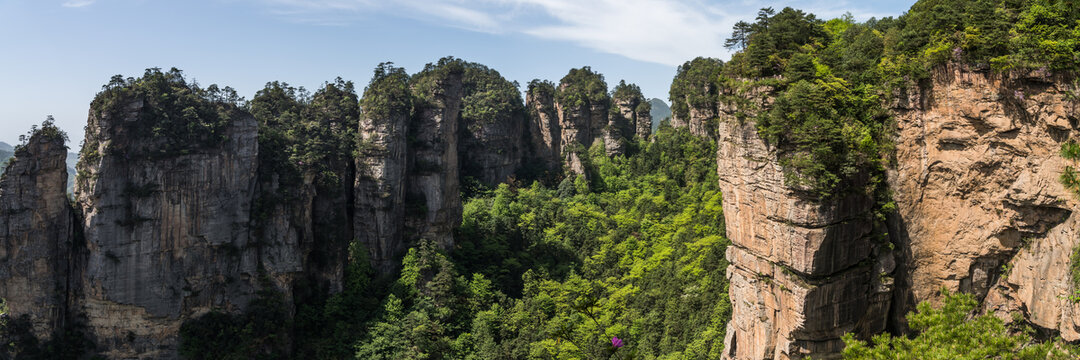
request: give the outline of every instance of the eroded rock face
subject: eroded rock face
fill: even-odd
[[[148,155],[156,146],[153,139],[137,139],[131,132],[146,106],[142,100],[130,99],[119,113],[91,112],[85,142],[97,156],[79,163],[79,171],[85,175],[76,186],[75,195],[81,208],[88,257],[81,281],[83,293],[82,310],[89,320],[88,330],[109,358],[176,358],[178,330],[184,320],[214,309],[237,311],[246,306],[256,289],[255,280],[261,263],[277,264],[267,267],[298,272],[300,261],[287,251],[280,257],[261,257],[257,247],[250,243],[250,212],[254,193],[258,151],[255,120],[247,113],[239,113],[224,127],[221,141],[215,145],[177,153]]]
[[[559,126],[561,130],[562,162],[569,171],[575,174],[585,174],[585,168],[581,158],[592,144],[593,139],[591,122],[594,117],[591,113],[592,107],[588,105],[567,105],[556,102],[556,107],[559,118]]]
[[[35,336],[43,340],[63,326],[70,299],[67,295],[71,287],[73,247],[72,240],[72,212],[65,193],[67,177],[65,161],[67,150],[62,136],[45,136],[40,133],[31,137],[25,145],[16,151],[15,156],[0,179],[0,298],[5,299],[9,313],[15,316],[28,315]]]
[[[731,264],[728,269],[733,310],[725,341],[725,357],[732,359],[796,359],[812,355],[815,359],[834,358],[843,347],[842,334],[852,332],[865,336],[883,331],[892,294],[890,274],[895,263],[883,240],[884,230],[876,226],[871,211],[872,200],[866,195],[855,193],[828,200],[822,200],[785,186],[776,148],[768,145],[759,137],[753,122],[735,119],[735,109],[722,114],[718,129],[718,171],[728,238],[733,242],[726,255]],[[768,89],[758,89],[750,98],[760,101],[759,107],[768,107]]]
[[[465,71],[464,85],[458,143],[462,177],[472,178],[487,186],[495,186],[508,180],[520,169],[530,147],[531,139],[525,137],[527,122],[525,109],[516,83],[508,81],[495,71],[477,64],[469,64]]]
[[[431,87],[414,86],[413,91],[418,99],[414,116],[410,125],[409,133],[411,139],[409,155],[411,164],[407,179],[408,184],[405,198],[406,214],[406,224],[410,231],[409,237],[415,239],[428,239],[447,249],[453,246],[452,230],[460,224],[462,212],[459,178],[458,137],[458,125],[463,91],[461,70],[437,71],[432,75],[419,74],[415,77],[434,76]]]
[[[403,237],[407,160],[407,134],[411,110],[411,104],[391,109],[384,114],[375,114],[369,111],[362,115],[359,128],[360,146],[356,168],[354,224],[356,238],[368,248],[373,266],[377,270],[384,273],[392,270],[394,257],[404,249]],[[365,93],[365,96],[395,96],[389,101],[399,101],[409,104],[406,94],[377,94]],[[405,81],[394,79],[385,79],[384,81]]]
[[[1072,289],[1068,279],[1069,256],[1080,241],[1076,232],[1078,201],[1057,181],[1067,161],[1059,155],[1062,142],[1076,138],[1077,113],[1076,89],[1070,80],[1038,74],[1003,76],[971,71],[956,65],[939,69],[925,88],[909,92],[894,105],[897,124],[897,169],[889,176],[902,225],[896,232],[909,244],[910,252],[903,263],[908,311],[919,301],[938,301],[940,288],[977,294],[987,310],[995,310],[1009,321],[1009,312],[1020,312],[1039,327],[1059,332],[1068,341],[1080,340],[1080,307],[1064,298]]]
[[[608,125],[605,129],[605,148],[609,156],[625,154],[626,143],[636,136],[647,140],[651,132],[651,125],[652,119],[649,113],[649,105],[642,95],[638,92],[622,98],[617,96],[612,100],[613,105],[609,115]]]
[[[560,156],[562,147],[561,138],[561,129],[554,99],[554,87],[548,83],[538,83],[530,86],[526,99],[526,107],[528,111],[528,131],[530,139],[532,153],[530,157],[532,161],[538,162],[542,170],[551,172],[561,169],[560,163]]]

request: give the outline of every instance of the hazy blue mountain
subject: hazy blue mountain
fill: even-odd
[[[654,132],[661,121],[670,117],[672,112],[669,106],[662,100],[658,98],[649,99],[649,103],[651,104],[651,114],[653,123],[652,126]]]
[[[8,150],[4,149],[0,149],[0,174],[2,174],[6,168],[7,161],[13,156],[13,151]]]
[[[68,194],[73,194],[73,189],[75,177],[76,172],[75,167],[78,160],[78,154],[73,152],[68,152],[66,160],[67,170],[68,174],[67,191]]]
[[[0,151],[12,152],[14,151],[14,147],[11,145],[5,142],[0,141]]]

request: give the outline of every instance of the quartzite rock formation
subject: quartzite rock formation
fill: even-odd
[[[572,69],[556,88],[552,83],[536,81],[530,85],[526,100],[529,118],[529,136],[535,156],[540,159],[549,159],[552,154],[562,159],[543,161],[547,170],[558,169],[560,164],[572,174],[585,174],[585,166],[581,157],[596,141],[604,144],[606,153],[610,156],[625,154],[627,143],[636,137],[647,139],[651,132],[651,117],[648,103],[635,85],[629,86],[636,90],[612,97],[607,91],[603,76],[586,67],[581,69]],[[620,87],[627,85],[622,81]]]
[[[1067,341],[1080,340],[1080,305],[1066,298],[1074,290],[1069,280],[1069,257],[1080,241],[1077,227],[1080,216],[1073,211],[1080,203],[1057,179],[1069,161],[1059,155],[1063,142],[1077,140],[1078,90],[1072,79],[1036,72],[1030,74],[994,75],[954,65],[936,70],[927,86],[907,93],[894,104],[897,126],[897,167],[890,178],[902,228],[891,231],[902,237],[898,243],[909,250],[898,278],[907,292],[898,297],[909,311],[915,302],[938,299],[937,289],[973,293],[983,301],[984,311],[994,310],[1008,322],[1016,311],[1037,327],[1058,333]]]
[[[784,186],[781,170],[776,160],[779,150],[762,141],[750,120],[734,118],[735,107],[718,102],[718,169],[729,238],[733,243],[728,252],[733,317],[728,328],[725,357],[737,359],[831,358],[842,349],[839,336],[848,331],[864,337],[886,329],[907,332],[904,316],[920,301],[940,301],[939,289],[976,294],[984,310],[1012,322],[1016,313],[1046,334],[1057,334],[1067,341],[1080,340],[1080,305],[1067,298],[1076,290],[1069,277],[1070,256],[1080,243],[1080,216],[1072,212],[1080,203],[1059,181],[1063,168],[1071,163],[1059,154],[1063,143],[1077,140],[1078,90],[1073,79],[1042,73],[996,75],[956,65],[940,66],[925,84],[910,83],[896,93],[890,105],[896,122],[895,167],[889,171],[889,184],[899,211],[889,216],[886,230],[869,216],[873,200],[855,195],[822,203]],[[756,103],[755,109],[766,109],[772,99],[764,88],[739,95]],[[712,105],[706,109],[689,113],[709,115]],[[888,252],[886,240],[897,250]]]
[[[67,177],[65,159],[67,152],[63,136],[57,134],[50,136],[42,132],[32,137],[15,152],[15,156],[0,179],[0,267],[0,290],[11,314],[27,315],[35,335],[44,338],[63,327],[71,297],[65,296],[72,287],[73,275],[72,212],[65,192]],[[53,126],[47,130],[58,130]]]
[[[885,330],[892,288],[888,277],[895,264],[892,254],[881,240],[883,230],[875,226],[870,197],[863,194],[852,194],[829,200],[822,200],[785,186],[783,171],[776,160],[778,149],[762,140],[752,122],[735,119],[735,108],[723,113],[718,130],[718,171],[723,200],[725,222],[731,244],[726,255],[731,264],[728,269],[733,312],[725,341],[725,357],[732,359],[789,359],[812,355],[815,359],[828,358],[843,348],[842,336],[849,331],[865,336]],[[768,92],[760,89],[746,97],[759,101],[758,107],[768,107]]]
[[[409,159],[411,166],[408,172],[405,200],[408,236],[432,241],[447,250],[453,246],[452,230],[461,223],[462,207],[459,182],[458,129],[463,91],[462,82],[463,68],[450,64],[422,72],[413,78],[413,87],[415,111],[409,130]]]
[[[224,128],[224,140],[213,146],[194,149],[188,153],[151,157],[165,139],[143,138],[136,131],[149,105],[143,99],[123,99],[122,112],[92,111],[87,128],[84,153],[102,154],[94,157],[84,157],[78,167],[81,175],[74,191],[83,217],[82,225],[88,254],[80,285],[84,294],[80,299],[81,311],[89,318],[88,329],[99,345],[109,350],[103,354],[112,358],[144,357],[175,358],[179,327],[184,320],[215,309],[234,311],[244,308],[256,289],[256,279],[262,262],[276,264],[268,267],[298,272],[300,261],[294,256],[262,258],[257,246],[250,246],[250,211],[254,193],[258,149],[255,120],[249,115],[233,118]]]

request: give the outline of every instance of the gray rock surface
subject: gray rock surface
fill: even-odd
[[[28,315],[35,335],[42,339],[48,338],[54,331],[63,328],[71,298],[67,295],[72,286],[73,236],[73,214],[65,193],[67,176],[65,163],[66,147],[62,136],[47,136],[40,133],[31,137],[23,147],[17,151],[6,171],[0,178],[0,298],[5,299],[10,315]]]
[[[254,291],[260,262],[275,264],[267,267],[294,271],[298,261],[285,251],[285,256],[261,258],[257,247],[251,244],[250,213],[254,194],[258,147],[255,121],[249,114],[234,118],[224,128],[224,139],[218,145],[184,153],[146,156],[156,144],[150,139],[134,138],[130,132],[147,105],[142,100],[131,100],[120,114],[91,112],[85,142],[99,157],[81,162],[78,167],[81,176],[76,186],[75,195],[81,209],[88,256],[82,275],[81,311],[89,319],[88,330],[109,358],[176,358],[179,327],[184,320],[214,309],[237,311],[246,306]]]

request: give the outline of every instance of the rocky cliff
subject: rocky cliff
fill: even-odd
[[[391,271],[394,257],[404,249],[402,240],[404,221],[407,160],[407,131],[412,108],[410,95],[407,91],[407,75],[402,71],[393,71],[376,77],[366,89],[361,103],[365,110],[361,117],[358,134],[359,142],[355,191],[354,226],[358,240],[368,248],[373,266],[382,271]]]
[[[894,104],[897,127],[896,169],[889,178],[898,207],[899,227],[892,232],[907,251],[902,266],[903,309],[910,310],[914,302],[938,299],[937,289],[973,293],[983,301],[983,308],[1011,321],[1014,312],[1033,324],[1072,342],[1080,339],[1080,305],[1067,299],[1074,290],[1070,282],[1069,257],[1080,242],[1076,231],[1078,199],[1058,181],[1067,162],[1060,154],[1061,144],[1077,139],[1077,86],[1069,78],[1042,73],[995,75],[955,65],[938,69],[927,83],[906,92]]]
[[[892,290],[890,276],[894,266],[893,255],[888,249],[883,229],[876,225],[872,212],[873,201],[866,194],[854,193],[823,199],[785,185],[784,172],[776,160],[784,150],[768,144],[760,137],[754,123],[736,118],[737,108],[729,106],[721,114],[718,130],[718,172],[728,236],[732,243],[727,252],[732,314],[725,341],[725,359],[753,359],[830,358],[843,348],[842,336],[849,331],[865,336],[885,330]],[[768,108],[770,100],[769,89],[757,89],[742,96],[757,102],[756,109]]]
[[[68,295],[73,288],[75,250],[72,221],[73,215],[65,191],[67,178],[65,161],[66,153],[65,139],[56,127],[49,124],[40,129],[22,146],[14,152],[14,156],[0,177],[0,298],[5,299],[9,314],[26,315],[34,335],[45,338],[64,327],[72,297]]]
[[[1076,290],[1070,275],[1071,256],[1079,244],[1074,210],[1080,201],[1059,180],[1066,165],[1074,165],[1060,155],[1063,143],[1076,140],[1078,89],[1072,78],[1038,71],[1024,74],[996,74],[957,65],[939,66],[926,82],[898,87],[888,104],[895,123],[895,164],[888,172],[888,184],[898,209],[881,222],[871,215],[874,199],[854,192],[826,201],[786,186],[778,160],[788,150],[763,141],[749,116],[770,106],[774,96],[765,87],[728,94],[747,101],[718,102],[718,169],[728,234],[733,244],[728,250],[730,287],[733,313],[725,344],[728,359],[832,358],[844,347],[839,338],[846,331],[864,337],[889,329],[900,334],[908,331],[904,317],[918,302],[940,300],[940,289],[974,294],[982,303],[982,312],[992,312],[1008,322],[1021,321],[1034,326],[1045,337],[1059,336],[1068,341],[1080,340],[1079,304],[1069,299]]]
[[[475,63],[464,63],[463,88],[459,126],[458,154],[460,158],[462,179],[468,177],[488,186],[494,186],[515,176],[527,160],[530,140],[525,138],[527,125],[526,112],[517,83],[509,81],[501,76],[497,71]],[[552,156],[545,152],[540,158]]]
[[[529,140],[535,156],[549,169],[565,168],[571,174],[585,174],[584,154],[595,143],[603,144],[606,152],[610,156],[625,154],[629,142],[636,137],[646,140],[651,132],[652,121],[649,102],[641,95],[640,88],[622,81],[609,95],[604,77],[587,67],[578,69],[572,69],[560,82],[558,86],[548,82],[535,81],[530,84],[526,100],[529,117]],[[557,156],[553,161],[551,155]]]
[[[410,243],[423,239],[430,240],[447,250],[453,246],[452,229],[460,224],[462,208],[460,193],[458,147],[458,129],[463,93],[462,77],[464,70],[460,63],[452,62],[431,66],[413,77],[411,87],[414,98],[414,114],[409,126],[409,166],[405,196],[406,222]]]
[[[85,293],[80,301],[81,310],[89,319],[89,332],[106,351],[105,355],[114,358],[136,357],[175,358],[181,322],[214,309],[239,310],[250,300],[263,261],[285,271],[299,271],[300,260],[289,256],[273,257],[251,244],[250,213],[254,193],[258,150],[255,119],[241,112],[232,112],[230,119],[219,124],[213,138],[206,138],[204,144],[178,143],[171,136],[144,136],[146,127],[162,128],[168,119],[156,116],[167,104],[152,104],[148,98],[121,95],[111,99],[111,107],[91,112],[87,129],[83,158],[77,168],[81,175],[74,191],[81,213],[88,257],[80,285]]]
[[[537,163],[538,171],[551,173],[561,171],[561,162],[560,157],[562,146],[561,130],[555,105],[555,89],[552,83],[535,80],[529,84],[526,100],[526,106],[528,114],[528,123],[527,127],[529,136],[531,154],[529,161]]]

